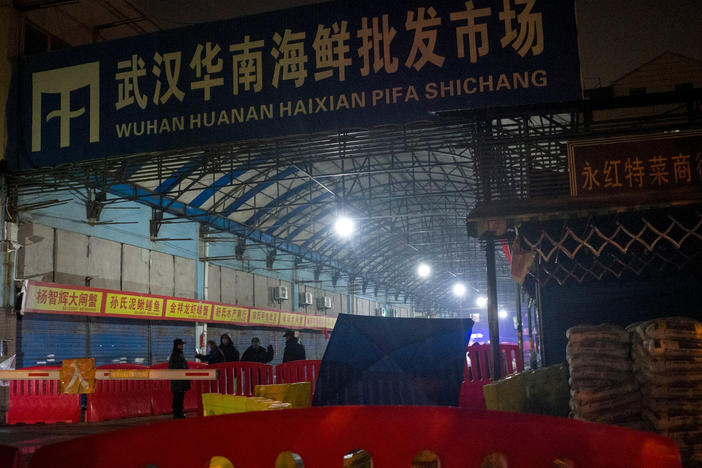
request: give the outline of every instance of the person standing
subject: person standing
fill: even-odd
[[[271,362],[274,356],[274,351],[272,345],[268,345],[267,349],[260,346],[260,341],[258,337],[253,337],[251,341],[251,346],[246,349],[242,357],[242,361],[265,363]]]
[[[220,340],[220,345],[219,347],[223,354],[225,362],[232,362],[239,361],[239,352],[232,342],[231,337],[227,334],[222,334]]]
[[[171,380],[171,391],[173,394],[173,399],[172,406],[174,419],[180,419],[185,418],[183,407],[185,394],[190,388],[190,381],[186,380]],[[189,369],[183,352],[185,343],[182,339],[178,338],[173,341],[173,349],[168,362],[168,369]]]
[[[207,354],[203,355],[198,353],[195,354],[196,359],[206,362],[209,364],[215,364],[224,362],[224,354],[221,349],[217,346],[216,342],[210,339],[207,343]]]
[[[282,363],[293,361],[306,359],[306,355],[304,347],[295,336],[295,333],[291,330],[289,330],[284,333],[283,337],[286,339],[286,343],[284,351],[283,359]]]

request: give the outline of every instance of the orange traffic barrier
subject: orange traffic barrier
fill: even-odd
[[[462,384],[459,399],[459,406],[464,408],[481,409],[486,408],[482,387],[493,381],[491,352],[489,344],[475,344],[468,347],[466,354],[466,364],[464,370],[464,380]],[[501,369],[501,378],[516,372],[523,372],[523,362],[517,345],[504,343],[500,345]]]
[[[28,372],[31,377],[43,380],[14,380],[10,382],[9,403],[6,418],[7,424],[13,424],[24,423],[28,424],[65,422],[69,423],[80,422],[81,418],[80,395],[61,395],[61,386],[58,378],[51,379],[61,368],[56,366],[38,366],[20,369]]]
[[[508,466],[514,468],[565,466],[596,468],[680,468],[679,452],[671,440],[651,433],[634,431],[618,427],[538,415],[470,410],[451,407],[365,406],[330,406],[315,408],[257,412],[170,421],[75,439],[39,448],[29,462],[32,468],[142,467],[155,466],[161,468],[206,467],[215,456],[222,466],[232,465],[237,468],[273,467],[281,453],[294,452],[307,468],[324,468],[342,465],[345,456],[365,449],[375,468],[411,467],[413,460],[430,459],[427,451],[433,452],[442,467]],[[501,461],[502,465],[483,465],[486,460]],[[254,428],[269,428],[264,436]],[[379,421],[382,434],[391,434],[393,438],[379,436]]]
[[[227,362],[207,366],[207,368],[214,368],[218,370],[219,376],[218,380],[214,381],[200,381],[199,385],[202,393],[217,393],[249,396],[253,396],[256,385],[267,385],[273,383],[273,370],[272,366],[266,364],[250,362]]]
[[[150,387],[150,397],[151,411],[153,415],[171,414],[172,410],[172,402],[173,396],[170,389],[170,381],[165,380],[163,381],[152,381]],[[184,405],[184,411],[189,412],[196,411],[201,414],[202,403],[201,396],[202,395],[200,382],[192,381],[190,390],[185,394]],[[209,367],[205,364],[196,362],[188,362],[188,369],[197,369]],[[152,365],[150,369],[168,369],[168,362]]]
[[[118,419],[151,415],[151,402],[150,393],[152,382],[145,380],[96,380],[95,392],[87,395],[87,406],[85,418],[86,422],[91,422]],[[127,369],[148,369],[147,367],[135,364],[112,364],[96,367],[96,376],[100,374],[100,370]]]

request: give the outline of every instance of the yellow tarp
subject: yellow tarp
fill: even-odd
[[[292,408],[307,408],[311,407],[311,382],[299,382],[301,383],[265,385],[257,385],[254,390],[255,396],[269,398],[283,402],[290,403]]]
[[[259,411],[277,409],[284,409],[292,407],[289,404],[274,400],[258,397],[252,397],[229,395],[214,393],[202,394],[203,408],[203,412],[204,416],[208,416],[239,413],[253,411]]]

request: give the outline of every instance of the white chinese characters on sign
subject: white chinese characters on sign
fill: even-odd
[[[465,41],[468,40],[469,54],[469,59],[471,63],[476,63],[479,56],[487,55],[489,51],[489,47],[488,28],[486,22],[476,22],[491,15],[491,8],[485,8],[475,9],[472,0],[465,3],[465,11],[454,12],[450,14],[451,21],[458,22],[465,22],[466,24],[456,29],[456,36],[458,55],[459,58],[465,58]]]
[[[181,52],[176,52],[166,53],[162,55],[157,52],[154,55],[154,65],[151,72],[157,77],[153,99],[154,105],[165,104],[171,97],[175,97],[178,101],[182,102],[185,94],[182,90],[178,88],[178,83],[180,75],[181,61]],[[167,88],[163,94],[161,94],[162,84],[162,66],[165,70],[165,75]]]
[[[221,77],[216,78],[212,76],[223,71],[223,62],[221,58],[216,58],[221,50],[218,44],[213,45],[209,41],[204,45],[198,44],[190,64],[190,68],[194,70],[197,80],[191,81],[191,89],[204,89],[204,100],[208,102],[211,98],[211,88],[224,85],[224,79]]]
[[[449,56],[450,47],[437,50],[438,42],[455,44],[452,56],[475,64],[490,53],[491,43],[522,57],[542,54],[545,46],[542,14],[538,9],[538,0],[500,0],[497,6],[486,0],[470,0],[440,14],[431,3],[399,14],[386,13],[358,18],[355,31],[347,17],[325,24],[316,24],[316,31],[284,29],[270,32],[267,38],[244,35],[226,46],[231,54],[223,54],[221,45],[211,41],[194,43],[191,50],[154,52],[152,62],[148,65],[138,53],[124,57],[117,62],[115,77],[117,92],[115,108],[119,110],[132,106],[145,109],[149,103],[158,107],[173,100],[183,103],[187,92],[205,102],[213,100],[213,93],[219,88],[225,88],[230,95],[261,92],[267,85],[277,89],[286,84],[300,89],[312,77],[315,82],[334,79],[343,83],[351,75],[366,77],[381,73],[392,74],[397,72],[401,61],[408,70],[423,71],[428,66],[443,68]],[[192,58],[183,64],[183,54]],[[399,44],[398,38],[412,43]],[[405,35],[398,35],[403,26]],[[353,69],[355,56],[358,68]]]
[[[273,79],[272,83],[274,87],[278,88],[280,80],[292,80],[297,88],[303,85],[307,75],[307,71],[305,67],[308,58],[304,51],[304,41],[306,34],[305,32],[294,33],[290,30],[286,29],[282,37],[276,32],[274,35],[273,40],[276,46],[270,51],[276,62]]]
[[[261,49],[264,47],[264,40],[254,41],[250,41],[250,36],[246,35],[242,43],[230,45],[229,49],[233,54],[233,62],[232,66],[233,74],[233,94],[238,95],[242,86],[244,91],[248,91],[252,90],[257,93],[261,91],[263,84],[263,74],[262,70],[263,56]]]
[[[377,73],[382,69],[389,74],[397,72],[399,60],[391,55],[391,44],[397,33],[396,29],[389,25],[389,19],[388,15],[382,15],[379,22],[379,17],[373,17],[371,21],[372,26],[368,27],[368,17],[362,17],[362,28],[357,33],[357,37],[362,40],[362,45],[358,50],[358,54],[363,60],[363,65],[361,69],[361,76],[368,76],[370,73],[370,56],[372,51],[373,59],[373,72]]]
[[[352,59],[348,57],[349,49],[347,42],[351,36],[347,30],[348,24],[346,21],[342,21],[340,25],[334,22],[331,29],[327,28],[322,25],[318,25],[317,33],[313,45],[316,55],[316,66],[318,70],[323,70],[315,73],[315,81],[329,78],[333,76],[334,69],[338,69],[339,81],[345,81],[345,69],[352,64]]]
[[[144,60],[134,53],[129,60],[121,61],[117,64],[118,73],[114,76],[118,86],[118,97],[115,106],[117,110],[133,104],[136,100],[137,105],[142,109],[146,109],[147,97],[141,94],[139,87],[139,78],[145,76],[146,72]]]
[[[543,37],[542,14],[532,12],[534,6],[535,0],[515,0],[515,4],[526,5],[522,11],[517,15],[511,8],[510,0],[503,0],[503,10],[499,15],[500,20],[504,23],[505,34],[501,40],[501,44],[503,48],[510,44],[523,58],[530,50],[534,56],[539,55],[544,51]],[[518,27],[518,32],[512,28],[515,15]]]
[[[421,70],[427,62],[430,62],[438,67],[442,67],[446,57],[438,56],[434,51],[437,38],[438,29],[424,29],[427,28],[434,28],[441,24],[441,18],[436,18],[436,10],[431,7],[427,10],[428,18],[424,18],[425,8],[418,8],[416,21],[413,11],[408,11],[405,27],[408,31],[413,30],[415,31],[414,39],[410,53],[405,63],[406,68],[414,67],[417,70]],[[419,52],[420,58],[415,58]]]

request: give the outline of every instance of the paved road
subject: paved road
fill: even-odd
[[[18,447],[27,458],[39,447],[56,442],[98,433],[112,431],[130,427],[163,421],[171,419],[170,415],[125,419],[101,422],[68,424],[64,423],[52,424],[12,425],[0,425],[0,444]]]

